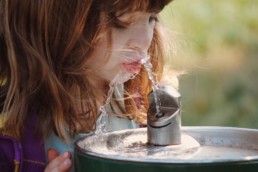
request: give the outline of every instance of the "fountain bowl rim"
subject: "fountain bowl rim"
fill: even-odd
[[[85,156],[93,158],[97,158],[105,160],[117,161],[128,162],[140,163],[163,164],[217,164],[237,163],[254,162],[252,161],[258,162],[258,155],[256,156],[250,156],[245,158],[233,159],[227,159],[207,160],[209,159],[203,160],[188,160],[190,159],[182,160],[177,160],[155,159],[138,159],[131,157],[122,157],[115,155],[107,155],[98,153],[88,150],[82,148],[77,144],[81,141],[96,135],[91,135],[78,139],[74,144],[75,153],[76,153],[82,156]],[[215,126],[184,126],[182,127],[181,128],[181,132],[187,134],[188,132],[186,131],[192,131],[197,132],[205,129],[207,131],[215,131],[213,130],[221,131],[225,131],[244,132],[253,133],[258,135],[258,129],[246,128],[233,127]],[[134,129],[128,129],[110,132],[104,133],[103,136],[109,135],[112,134],[117,134],[127,132],[144,131],[148,129],[146,128],[138,128]]]

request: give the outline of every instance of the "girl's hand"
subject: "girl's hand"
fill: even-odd
[[[48,161],[49,163],[46,168],[44,172],[68,172],[72,165],[71,157],[71,153],[69,152],[65,152],[60,155],[58,153],[55,149],[49,149],[48,152]]]

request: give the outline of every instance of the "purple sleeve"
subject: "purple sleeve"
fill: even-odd
[[[13,172],[15,167],[16,162],[18,162],[19,166],[19,172],[43,172],[45,168],[46,164],[44,145],[43,139],[35,134],[35,125],[37,125],[35,121],[36,114],[32,114],[30,119],[26,121],[26,122],[23,129],[23,135],[24,137],[21,143],[17,140],[11,137],[4,135],[0,135],[0,172]]]
[[[8,136],[0,135],[0,169],[7,172],[13,172],[14,170],[14,166],[15,166],[14,162],[19,162],[21,165],[23,160],[23,157],[21,145],[17,140],[13,138]],[[21,168],[20,166],[20,172],[21,170],[22,166]]]
[[[24,136],[23,140],[21,144],[23,151],[23,160],[24,158],[23,165],[23,171],[21,172],[43,172],[46,166],[45,152],[44,143],[43,137],[39,136],[35,133],[35,131],[37,124],[37,114],[35,113],[31,113],[29,119],[27,120],[23,129],[23,136]]]
[[[15,171],[13,170],[13,166],[12,164],[9,160],[4,151],[0,148],[0,167],[1,171],[10,172]]]

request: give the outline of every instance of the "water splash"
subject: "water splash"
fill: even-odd
[[[100,106],[100,116],[98,120],[97,125],[95,132],[95,134],[102,134],[108,132],[107,128],[108,124],[108,115],[107,108],[111,102],[112,98],[112,96],[116,87],[120,84],[122,84],[130,79],[132,79],[138,74],[136,73],[130,74],[124,71],[120,71],[112,81],[110,82],[109,86],[109,90],[107,94],[107,98],[105,101],[104,105]]]
[[[109,90],[108,92],[106,101],[105,101],[104,105],[100,106],[100,112],[99,123],[96,128],[95,134],[102,134],[107,132],[108,116],[107,110],[106,110],[108,105],[110,104],[112,96],[114,92],[115,87],[119,84],[118,79],[117,81],[117,76],[109,85]]]
[[[97,126],[95,132],[95,134],[102,134],[107,132],[108,119],[108,115],[107,108],[111,102],[112,96],[117,85],[122,84],[130,79],[132,79],[138,74],[136,73],[130,74],[124,71],[120,71],[116,76],[110,83],[109,86],[109,90],[107,96],[107,98],[104,104],[105,105],[100,106],[100,116],[98,120]],[[150,61],[150,57],[148,56],[145,57],[147,58],[142,59],[141,62],[144,66],[148,73],[148,76],[149,78],[152,82],[152,87],[155,101],[156,105],[156,109],[157,113],[156,117],[158,117],[158,118],[163,116],[160,110],[161,102],[160,104],[160,99],[158,93],[159,88],[157,82],[157,78]]]
[[[157,81],[157,77],[153,69],[153,67],[150,61],[150,56],[146,56],[145,58],[141,60],[141,62],[144,66],[147,71],[149,79],[151,80],[152,84],[152,86],[154,98],[156,105],[156,113],[157,111],[156,117],[159,118],[163,116],[163,115],[160,110],[161,103],[159,95],[159,87]]]

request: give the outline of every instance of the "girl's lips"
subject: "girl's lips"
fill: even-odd
[[[126,71],[131,74],[136,73],[138,73],[140,70],[142,66],[140,62],[141,61],[133,61],[135,62],[127,63],[123,63],[123,65]]]

